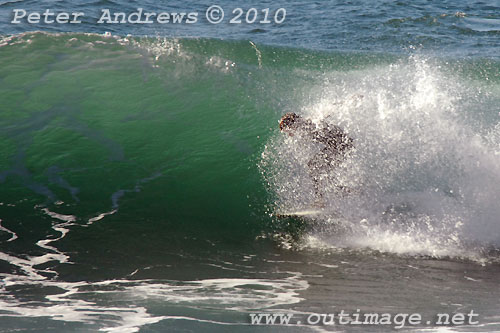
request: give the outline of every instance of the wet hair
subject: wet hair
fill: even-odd
[[[285,129],[293,128],[292,127],[292,125],[301,117],[296,114],[292,112],[288,113],[286,113],[286,114],[282,116],[279,126],[280,126],[280,130],[282,131]]]

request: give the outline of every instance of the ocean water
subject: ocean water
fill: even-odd
[[[398,325],[310,325],[305,319],[309,314],[354,313],[419,313],[424,319],[421,324],[402,327],[403,332],[500,332],[500,6],[498,1],[373,1],[309,1],[211,2],[101,1],[20,1],[0,1],[0,332],[304,332],[331,331],[386,332]],[[306,165],[320,147],[299,137],[280,134],[278,121],[285,112],[296,112],[313,121],[341,125],[354,140],[354,147],[343,163],[320,179],[326,207],[321,214],[304,218],[277,218],[275,213],[310,208],[316,199]],[[199,21],[193,24],[97,24],[101,9],[116,11],[199,12]],[[86,12],[81,24],[12,24],[13,10]],[[283,24],[229,24],[232,9],[287,9]],[[251,313],[289,313],[295,316],[289,325],[251,325]],[[440,325],[435,320],[438,313],[471,313],[479,314],[477,325]],[[214,3],[227,11],[222,24],[209,24],[203,14]]]

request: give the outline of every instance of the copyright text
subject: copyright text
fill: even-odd
[[[282,8],[239,8],[225,9],[217,5],[213,5],[202,11],[163,11],[159,12],[153,11],[149,11],[139,8],[131,12],[125,12],[115,11],[108,9],[101,9],[98,18],[95,18],[95,23],[100,24],[193,24],[203,20],[211,24],[217,24],[225,22],[231,24],[280,24],[284,22],[287,14],[286,9]],[[86,16],[85,12],[70,12],[62,11],[57,12],[50,9],[46,9],[42,11],[30,11],[23,9],[13,9],[11,24],[81,24]]]

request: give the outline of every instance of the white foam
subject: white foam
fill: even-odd
[[[105,217],[109,215],[113,215],[114,214],[119,210],[116,209],[114,209],[108,212],[102,213],[98,215],[95,217],[89,219],[87,224],[89,225],[93,224],[93,223],[101,220]]]
[[[354,138],[355,148],[340,167],[323,176],[321,183],[327,208],[337,214],[314,219],[323,221],[323,226],[316,231],[310,231],[309,245],[339,247],[366,248],[408,255],[418,255],[462,257],[483,261],[483,248],[500,245],[500,207],[497,199],[500,186],[499,124],[493,124],[491,129],[478,128],[477,122],[471,122],[470,108],[488,110],[490,91],[496,87],[479,85],[443,72],[439,64],[420,56],[413,56],[409,60],[355,71],[326,73],[309,99],[305,100],[300,113],[318,124],[324,121],[341,126]],[[307,207],[316,200],[306,163],[322,148],[301,137],[287,137],[280,133],[270,139],[263,152],[259,166],[269,189],[274,194],[274,205],[280,210],[290,207]],[[352,190],[348,194],[339,192],[337,184]]]
[[[205,305],[215,306],[219,306],[227,310],[241,311],[252,309],[263,309],[276,306],[292,304],[300,302],[302,299],[299,295],[299,291],[307,289],[308,285],[307,281],[301,279],[301,273],[292,273],[291,277],[280,279],[242,279],[238,278],[230,279],[209,279],[197,281],[179,281],[175,283],[145,284],[133,288],[134,293],[138,293],[148,297],[157,297],[167,302],[174,303]]]
[[[56,321],[77,322],[101,326],[99,330],[106,332],[137,332],[142,326],[158,322],[165,319],[176,320],[193,320],[201,322],[209,322],[200,318],[180,316],[156,316],[149,314],[144,306],[131,305],[147,302],[160,302],[164,304],[176,304],[189,305],[212,310],[216,307],[222,311],[245,311],[258,310],[297,303],[303,299],[299,297],[299,292],[308,288],[308,283],[301,279],[301,273],[284,272],[288,277],[272,279],[251,279],[227,278],[190,281],[119,280],[110,280],[98,282],[61,282],[39,278],[32,279],[17,275],[5,275],[5,287],[35,285],[39,287],[59,288],[62,292],[45,296],[46,301],[39,305],[25,303],[10,296],[10,299],[0,298],[0,308],[2,316],[19,317],[49,317]],[[109,299],[129,300],[126,306],[109,306]],[[235,324],[218,321],[210,321],[210,323],[221,325]],[[100,316],[105,316],[107,320],[99,320]],[[0,259],[12,259],[0,255]]]
[[[48,215],[53,218],[58,219],[65,222],[75,222],[76,220],[76,216],[72,215],[66,215],[53,212],[46,208],[43,208],[42,211]]]
[[[1,224],[2,220],[1,218],[0,221],[0,231],[3,231],[8,233],[12,236],[6,241],[9,242],[16,240],[18,237],[16,233],[6,228]]]

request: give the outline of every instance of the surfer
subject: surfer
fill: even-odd
[[[324,145],[320,152],[315,155],[307,164],[310,175],[313,181],[315,193],[320,201],[322,200],[322,193],[320,190],[320,179],[321,175],[337,167],[344,159],[346,154],[353,146],[353,139],[348,136],[339,126],[324,124],[318,128],[310,119],[305,119],[294,113],[287,113],[281,118],[279,126],[281,131],[286,133],[291,136],[296,134],[313,141]],[[338,188],[345,190],[342,186]]]

